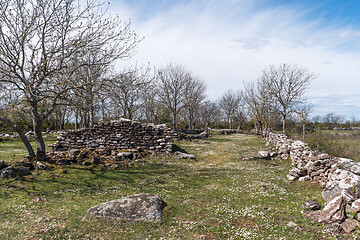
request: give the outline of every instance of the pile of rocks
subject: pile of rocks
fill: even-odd
[[[324,208],[319,215],[318,221],[322,223],[328,224],[327,229],[334,233],[342,231],[349,232],[353,231],[359,223],[355,219],[359,219],[357,215],[360,211],[360,164],[350,159],[333,157],[327,154],[312,151],[307,144],[300,141],[295,141],[282,134],[269,133],[268,142],[274,144],[281,158],[290,157],[293,167],[287,176],[289,180],[310,181],[318,182],[323,188],[322,196],[326,202]],[[346,219],[350,217],[353,219]]]

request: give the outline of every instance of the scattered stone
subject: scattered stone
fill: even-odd
[[[288,222],[287,226],[290,228],[296,228],[298,225],[295,223],[291,221],[289,222]]]
[[[262,159],[270,159],[270,153],[267,151],[259,151],[258,153],[258,157]]]
[[[321,212],[321,210],[317,210],[313,211],[305,211],[304,213],[305,217],[309,219],[311,221],[317,221],[319,219]]]
[[[39,161],[37,161],[36,164],[36,169],[43,170],[49,169],[48,168],[46,164]]]
[[[11,166],[4,168],[0,171],[0,176],[3,178],[15,177],[16,173],[14,170],[15,166],[13,163]]]
[[[345,218],[345,206],[344,201],[342,196],[341,195],[337,197],[336,197],[328,203],[325,206],[319,217],[318,223],[327,223],[340,222],[344,220]]]
[[[91,208],[88,211],[89,214],[98,217],[111,218],[134,221],[139,220],[154,222],[158,221],[162,219],[162,211],[166,204],[159,196],[151,194],[138,194],[107,202]]]
[[[340,224],[338,223],[330,223],[332,224],[327,224],[324,229],[323,232],[326,233],[334,235],[339,234],[341,233],[343,229],[342,228]]]
[[[195,159],[195,156],[190,154],[177,151],[176,153],[175,151],[176,157],[176,158],[183,159]]]
[[[341,226],[345,233],[349,233],[353,232],[356,228],[360,226],[359,222],[358,221],[354,219],[349,219],[349,218],[345,220],[341,225]]]
[[[307,200],[306,202],[305,200],[304,207],[306,210],[310,210],[314,211],[316,210],[320,210],[321,208],[320,204],[315,200]]]

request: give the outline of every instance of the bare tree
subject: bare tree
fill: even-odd
[[[190,130],[195,128],[195,123],[196,115],[199,114],[199,109],[206,96],[205,95],[206,87],[205,82],[201,80],[196,78],[189,78],[186,83],[185,85],[184,92],[184,106],[185,108],[189,126]]]
[[[158,76],[159,82],[156,89],[158,94],[159,98],[167,108],[169,108],[172,114],[173,118],[173,129],[176,130],[177,128],[177,116],[180,111],[184,106],[184,91],[187,83],[191,77],[191,73],[184,67],[180,65],[172,65],[170,64],[163,68],[158,71]]]
[[[303,140],[305,140],[306,134],[306,121],[307,121],[309,116],[311,112],[311,106],[309,103],[298,108],[298,110],[297,114],[299,117],[302,123],[303,136]]]
[[[223,110],[227,120],[229,128],[232,129],[233,122],[235,117],[240,110],[240,104],[242,99],[242,95],[241,92],[234,92],[231,90],[227,90],[223,95],[219,103],[219,105],[222,109]]]
[[[273,97],[272,105],[275,111],[279,113],[282,117],[283,125],[283,131],[285,134],[286,125],[286,121],[288,117],[292,114],[297,112],[298,107],[300,107],[306,102],[303,95],[308,88],[311,80],[315,78],[315,75],[304,68],[296,65],[283,64],[278,67],[271,66],[267,69],[263,71],[261,78],[260,78],[263,83],[266,90]]]
[[[72,88],[73,82],[60,76],[66,72],[74,72],[79,68],[88,64],[82,61],[73,61],[75,57],[80,60],[90,49],[101,53],[96,64],[110,63],[118,59],[131,57],[133,48],[139,43],[137,35],[130,28],[130,23],[122,23],[118,17],[105,17],[105,13],[94,0],[89,0],[82,6],[74,0],[10,0],[0,2],[0,75],[5,77],[0,78],[0,85],[7,85],[11,91],[20,93],[20,99],[30,109],[37,150],[36,156],[43,156],[45,152],[45,146],[42,135],[43,124],[56,106],[59,99]],[[14,126],[13,122],[8,118],[2,116],[0,120],[5,123]],[[46,111],[40,111],[39,107],[45,100],[48,104]],[[28,151],[31,158],[35,155],[29,146]],[[22,139],[25,144],[26,140]]]
[[[256,83],[244,83],[245,90],[243,95],[245,104],[250,117],[253,121],[255,126],[256,132],[264,137],[270,128],[271,124],[272,117],[271,98],[267,91],[265,89],[263,85],[263,81],[259,78]]]
[[[121,112],[120,115],[125,118],[132,119],[134,118],[135,114],[145,103],[145,99],[149,91],[152,87],[151,84],[153,80],[149,73],[150,69],[147,67],[141,67],[139,68],[135,66],[126,69],[121,73],[114,76],[108,86],[108,90],[112,102],[112,106],[115,112]]]
[[[207,130],[208,127],[210,127],[220,120],[221,115],[221,111],[218,105],[215,103],[208,100],[204,102],[203,102],[200,108],[200,116],[201,120],[204,125],[205,130]]]
[[[323,117],[323,122],[329,127],[335,126],[343,122],[344,122],[344,118],[342,116],[338,115],[337,115],[334,113],[328,113],[327,115]]]

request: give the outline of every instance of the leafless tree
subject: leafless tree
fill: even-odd
[[[207,130],[208,127],[212,127],[215,123],[219,121],[221,116],[221,111],[218,105],[214,102],[208,100],[203,102],[200,108],[200,117],[205,129]]]
[[[0,85],[6,85],[14,92],[20,92],[20,99],[30,109],[37,149],[36,156],[43,156],[45,152],[45,146],[42,135],[43,123],[52,112],[59,99],[72,88],[73,84],[69,79],[60,77],[66,72],[74,72],[79,68],[87,65],[86,61],[72,61],[75,57],[80,60],[88,51],[93,50],[101,53],[96,64],[102,64],[106,62],[112,62],[118,59],[130,57],[133,53],[132,49],[139,43],[138,37],[130,28],[130,23],[122,23],[118,17],[105,17],[106,11],[102,10],[100,5],[93,0],[86,1],[83,5],[74,0],[10,0],[0,2],[0,75],[5,77],[0,79]],[[8,118],[1,116],[0,120],[5,123],[14,126],[15,123]],[[39,107],[45,100],[48,104],[46,111],[40,111]],[[35,154],[30,145],[27,149],[32,158]],[[26,146],[26,140],[22,139]]]
[[[343,122],[344,120],[345,119],[341,116],[334,113],[328,113],[327,115],[323,117],[323,122],[329,127],[331,127],[339,124]]]
[[[147,95],[152,87],[151,82],[152,84],[153,79],[150,75],[150,71],[149,67],[141,67],[133,66],[135,67],[126,68],[123,72],[118,74],[114,77],[112,79],[108,86],[108,90],[114,112],[120,112],[120,116],[125,118],[132,119],[134,118],[135,114],[145,103],[145,99]]]
[[[272,106],[276,112],[277,112],[282,116],[283,126],[283,131],[285,134],[286,125],[286,121],[288,117],[292,114],[297,112],[298,108],[302,106],[306,101],[303,95],[308,88],[311,80],[315,78],[315,75],[304,68],[296,65],[283,64],[278,67],[273,66],[273,65],[263,71],[262,75],[260,78],[263,83],[266,90],[271,96],[273,98],[272,102]]]
[[[271,97],[265,89],[263,83],[261,79],[257,79],[256,83],[249,82],[251,83],[244,83],[245,90],[243,95],[248,114],[253,121],[255,126],[256,132],[264,137],[270,128],[272,118]]]
[[[305,140],[306,134],[306,121],[307,121],[309,116],[311,112],[311,106],[310,104],[306,104],[298,108],[297,113],[298,116],[302,123],[303,140]]]
[[[235,117],[238,113],[240,110],[240,104],[242,100],[242,93],[238,91],[239,92],[235,92],[231,90],[227,90],[223,95],[219,103],[219,105],[222,109],[223,110],[227,120],[229,128],[232,129],[233,122]]]
[[[173,129],[176,130],[177,128],[177,116],[180,111],[184,106],[184,91],[187,83],[191,78],[191,72],[184,67],[180,65],[172,65],[170,64],[165,67],[159,70],[157,76],[159,80],[156,90],[159,98],[167,108],[169,108],[173,117]]]
[[[190,130],[195,128],[195,121],[196,117],[199,113],[199,109],[206,96],[205,94],[206,88],[205,82],[195,77],[192,77],[187,80],[185,85],[184,92],[184,105],[186,112],[187,117]]]

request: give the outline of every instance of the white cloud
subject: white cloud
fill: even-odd
[[[309,98],[318,101],[318,107],[322,104],[318,95],[324,93],[332,95],[342,92],[353,94],[357,93],[360,88],[360,39],[360,31],[347,27],[341,28],[323,24],[322,20],[308,20],[306,17],[312,9],[303,9],[291,6],[271,8],[258,8],[260,1],[254,0],[230,0],[226,1],[190,1],[186,3],[177,3],[168,8],[159,9],[152,14],[143,12],[146,6],[133,6],[125,3],[119,4],[111,11],[118,11],[125,14],[126,18],[132,18],[135,30],[146,39],[138,47],[138,53],[132,61],[140,63],[150,63],[154,66],[162,66],[169,62],[185,64],[207,83],[209,99],[217,99],[227,89],[242,89],[242,81],[249,81],[257,79],[264,68],[272,64],[291,63],[296,63],[305,67],[320,76],[312,84],[308,94]],[[352,99],[345,94],[336,97],[344,99]],[[323,103],[330,113],[333,106]],[[360,112],[360,108],[354,104],[353,109]],[[341,109],[341,105],[337,105],[336,109]]]

